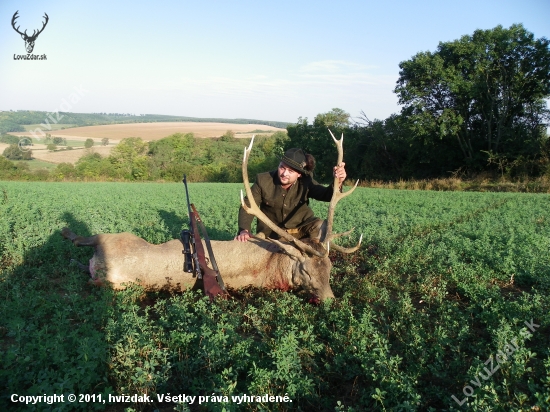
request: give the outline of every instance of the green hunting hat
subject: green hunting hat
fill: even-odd
[[[306,156],[305,152],[301,149],[297,148],[291,148],[285,152],[281,159],[281,161],[289,166],[293,169],[300,173],[307,174],[309,172],[305,170],[306,162]]]

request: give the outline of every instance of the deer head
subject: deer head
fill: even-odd
[[[19,31],[19,26],[15,28],[16,20],[18,17],[18,11],[15,12],[12,18],[12,26],[17,33],[19,33],[25,42],[25,46],[28,53],[32,53],[36,39],[40,33],[44,30],[49,20],[48,14],[44,13],[45,23],[44,21],[43,26],[37,33],[35,29],[30,37],[27,34],[27,30],[24,32]]]

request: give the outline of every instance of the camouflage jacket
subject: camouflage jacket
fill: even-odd
[[[258,174],[255,182],[251,188],[253,197],[260,208],[275,224],[284,229],[292,229],[311,222],[315,219],[313,211],[309,206],[309,198],[327,202],[331,200],[333,189],[332,185],[326,186],[320,185],[311,176],[303,175],[287,190],[282,188],[276,171]],[[247,214],[241,205],[238,218],[239,232],[245,229],[250,231],[254,216]],[[272,231],[262,222],[258,220],[257,227],[257,232],[263,232],[268,238]],[[244,198],[247,204],[249,204],[248,199]]]

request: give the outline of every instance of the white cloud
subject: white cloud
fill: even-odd
[[[373,65],[366,65],[348,61],[336,60],[325,60],[319,61],[311,62],[299,68],[299,72],[306,73],[315,73],[317,72],[334,73],[350,71],[362,71],[370,69],[377,67]]]

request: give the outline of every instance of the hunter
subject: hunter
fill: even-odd
[[[324,220],[314,216],[314,212],[309,206],[309,198],[327,202],[331,200],[333,192],[333,185],[325,186],[321,185],[314,180],[312,176],[315,165],[315,158],[310,154],[306,154],[302,149],[293,148],[286,151],[281,159],[277,170],[258,174],[251,190],[256,202],[269,219],[297,239],[309,238],[319,241]],[[246,212],[241,205],[238,218],[239,231],[235,239],[239,241],[245,242],[250,238],[251,225],[254,217]],[[343,162],[333,168],[333,176],[338,178],[339,187],[340,191],[343,183],[346,178],[345,164]],[[257,222],[257,234],[261,237],[278,238],[262,221]]]

